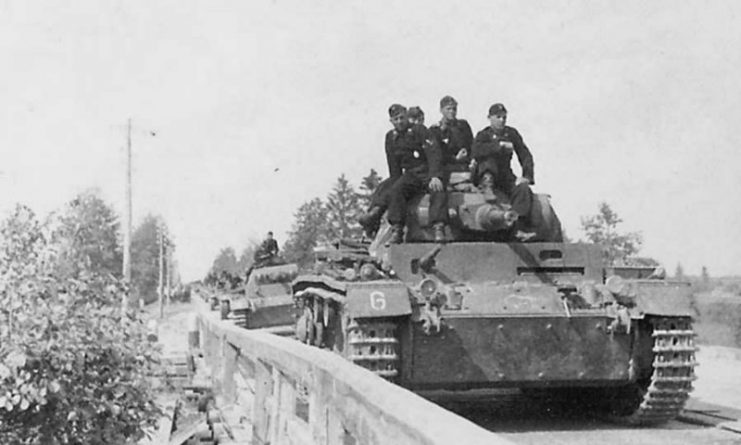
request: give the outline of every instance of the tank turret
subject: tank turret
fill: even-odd
[[[508,198],[504,193],[497,191],[493,194],[485,193],[473,184],[469,172],[457,172],[452,174],[448,191],[448,241],[514,241],[515,224],[520,216],[512,209]],[[531,241],[562,242],[561,225],[551,206],[547,195],[534,194],[532,213],[528,219],[536,236]],[[406,242],[432,242],[434,238],[429,217],[429,195],[424,195],[410,203],[407,216],[407,225]]]

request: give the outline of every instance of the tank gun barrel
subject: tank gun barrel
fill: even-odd
[[[508,209],[507,210],[488,204],[479,207],[476,213],[476,222],[479,227],[486,231],[495,231],[510,228],[518,220],[518,214],[514,210]]]

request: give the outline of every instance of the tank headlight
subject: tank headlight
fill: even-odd
[[[373,264],[367,263],[361,266],[359,271],[360,279],[365,281],[372,280],[377,278],[381,275],[377,268]]]
[[[343,271],[343,278],[347,281],[353,281],[357,278],[357,274],[354,269],[350,268],[348,268]]]
[[[608,277],[605,283],[606,288],[613,294],[618,295],[625,293],[626,288],[626,284],[622,278],[622,277],[615,275]]]
[[[419,285],[419,290],[423,297],[427,299],[431,298],[437,291],[437,284],[434,280],[427,278],[422,281]]]

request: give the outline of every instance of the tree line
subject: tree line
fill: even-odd
[[[314,248],[340,238],[359,238],[362,234],[362,229],[356,220],[370,205],[370,197],[383,178],[372,168],[367,176],[362,177],[357,188],[353,186],[344,174],[340,175],[329,193],[324,199],[316,197],[301,204],[294,214],[294,220],[283,248],[284,260],[306,267],[312,264]],[[581,241],[599,244],[605,248],[605,258],[608,265],[638,266],[653,267],[658,265],[657,261],[651,258],[637,256],[640,252],[644,239],[640,232],[628,232],[621,230],[620,226],[623,221],[608,203],[600,202],[596,214],[581,217],[581,229],[584,235]],[[252,265],[254,252],[258,246],[258,242],[252,241],[242,251],[238,258],[233,247],[226,247],[221,250],[214,261],[209,272],[210,281],[215,283],[218,276],[243,277],[246,270]]]
[[[341,174],[335,182],[330,192],[325,198],[316,197],[301,204],[294,214],[294,220],[285,242],[282,247],[282,255],[285,261],[299,264],[300,268],[312,265],[314,248],[340,238],[359,238],[362,234],[362,227],[357,223],[358,218],[369,206],[372,193],[383,179],[374,168],[361,179],[357,188],[349,181],[345,174]],[[238,280],[253,263],[254,254],[259,246],[259,241],[252,240],[237,254],[233,247],[223,247],[214,260],[205,281],[210,284],[225,284],[223,280]]]
[[[158,349],[146,339],[147,332],[141,313],[122,307],[126,287],[122,280],[123,253],[118,216],[95,192],[84,192],[45,218],[40,218],[28,207],[19,204],[0,224],[0,443],[34,444],[135,443],[156,427],[161,413],[154,401],[156,394],[150,378],[159,372]],[[161,218],[149,215],[137,228],[132,240],[132,294],[146,297],[153,295],[159,274],[156,243],[159,230],[168,239],[166,227]]]

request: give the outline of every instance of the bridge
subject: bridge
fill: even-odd
[[[154,443],[184,444],[188,443],[325,445],[442,444],[594,443],[641,443],[664,444],[700,443],[741,443],[741,392],[736,392],[725,405],[713,403],[713,389],[730,383],[712,367],[698,370],[701,395],[692,399],[683,415],[665,426],[650,428],[628,428],[593,419],[584,413],[544,413],[521,408],[523,404],[470,403],[451,411],[422,398],[346,361],[335,354],[260,330],[247,330],[236,326],[200,302],[195,302],[190,318],[191,339],[188,346],[182,331],[185,318],[176,322],[180,330],[178,340],[187,351],[190,374],[182,386],[183,397],[163,421]],[[192,399],[191,406],[199,405],[204,414],[186,414],[187,399]],[[741,362],[741,355],[731,357],[725,368]]]

